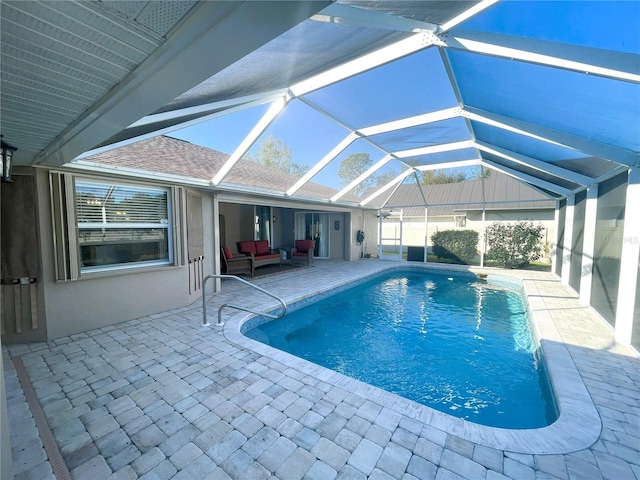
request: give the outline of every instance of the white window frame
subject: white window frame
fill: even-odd
[[[137,183],[131,183],[120,181],[112,181],[108,179],[97,179],[85,177],[77,177],[74,186],[74,207],[76,207],[76,217],[75,226],[77,230],[79,273],[83,275],[87,274],[136,269],[144,267],[163,266],[169,266],[174,264],[174,226],[172,189],[168,187],[145,185]],[[80,222],[77,210],[77,199],[79,186],[91,184],[109,187],[121,187],[138,190],[142,192],[161,192],[167,195],[167,222],[153,223],[107,222]],[[93,266],[83,266],[80,254],[81,245],[80,241],[81,231],[89,229],[93,230],[98,229],[120,230],[135,229],[166,229],[167,247],[167,258],[163,259],[132,262]]]

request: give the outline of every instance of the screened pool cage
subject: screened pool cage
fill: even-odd
[[[640,2],[514,1],[487,0],[464,2],[339,0],[288,2],[149,2],[138,10],[132,2],[2,2],[3,53],[2,134],[17,147],[14,165],[59,168],[189,186],[218,195],[260,196],[260,204],[304,204],[314,211],[379,212],[380,255],[402,255],[408,246],[427,247],[434,228],[479,229],[494,219],[513,220],[529,218],[545,222],[552,269],[613,325],[621,342],[640,344],[639,274],[640,270],[640,225],[635,216],[640,200]],[[460,189],[424,180],[442,169],[480,167],[493,173],[482,181],[467,178]],[[41,23],[51,37],[50,63],[24,60],[41,52]],[[150,154],[127,157],[124,149],[138,141]],[[493,181],[505,177],[532,190],[528,193]],[[188,142],[202,149],[185,154],[180,144]],[[320,217],[309,221],[314,229],[328,228]],[[269,217],[257,218],[266,236]]]

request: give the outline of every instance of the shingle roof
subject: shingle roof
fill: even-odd
[[[167,136],[157,136],[85,158],[86,162],[129,168],[151,172],[171,174],[209,182],[229,158],[228,154]],[[226,177],[224,185],[246,187],[271,191],[284,192],[299,179],[294,175],[270,168],[242,158]],[[338,191],[310,181],[299,190],[300,196],[324,199],[332,196]]]

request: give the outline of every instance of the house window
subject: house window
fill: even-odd
[[[80,258],[80,272],[88,272],[151,265],[172,264],[172,245],[170,205],[171,198],[169,189],[96,182],[78,179],[75,183],[75,200],[78,235],[78,247]]]
[[[466,227],[466,220],[467,220],[466,216],[455,216],[456,224],[457,227]]]

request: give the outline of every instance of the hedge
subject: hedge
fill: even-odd
[[[433,253],[440,259],[445,259],[457,264],[469,264],[475,257],[477,252],[478,236],[478,232],[471,230],[445,230],[434,233],[431,237],[432,247]]]

